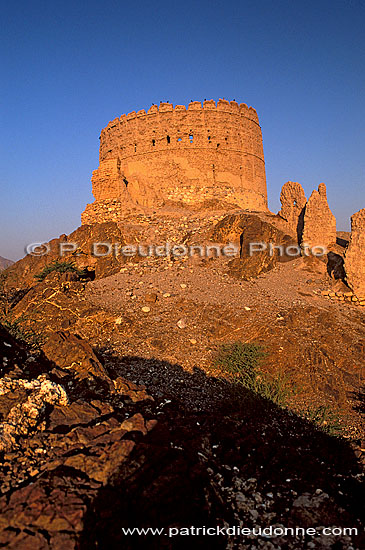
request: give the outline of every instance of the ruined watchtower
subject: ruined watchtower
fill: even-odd
[[[177,203],[191,206],[204,204],[207,200],[214,199],[246,209],[262,211],[267,210],[267,193],[261,128],[256,111],[245,104],[220,99],[217,104],[212,100],[202,103],[195,101],[190,103],[188,107],[166,103],[152,106],[147,113],[143,110],[116,118],[102,130],[100,138],[100,167],[93,172],[92,185],[95,202],[88,205],[82,216],[83,223],[112,220],[116,221],[132,210],[141,207],[157,209],[164,205]]]

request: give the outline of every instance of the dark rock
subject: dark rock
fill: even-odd
[[[261,273],[271,270],[279,263],[290,261],[300,257],[300,250],[295,239],[291,236],[286,234],[271,224],[264,221],[257,215],[240,213],[242,214],[236,214],[228,215],[216,225],[212,237],[214,241],[223,243],[232,242],[240,243],[240,257],[230,261],[229,266],[229,270],[231,274],[239,278],[248,279],[256,277]]]
[[[82,401],[76,401],[68,406],[62,407],[55,406],[49,417],[49,429],[53,430],[56,428],[67,426],[73,426],[87,424],[99,416],[98,410]]]
[[[96,356],[91,347],[87,342],[76,335],[66,332],[59,331],[52,333],[43,347],[43,350],[47,358],[54,363],[60,368],[66,370],[71,370],[78,380],[82,380],[86,382],[88,386],[97,391],[114,391],[114,386],[103,366]]]

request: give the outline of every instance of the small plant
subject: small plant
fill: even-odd
[[[260,367],[267,353],[262,346],[256,343],[249,343],[235,342],[222,345],[218,352],[214,362],[215,366],[223,370],[226,375],[234,382],[241,385],[256,394],[280,406],[285,406],[288,400],[289,396],[293,391],[289,384],[289,380],[281,373],[275,376],[263,372]]]
[[[35,278],[39,280],[39,281],[43,281],[48,274],[52,272],[56,272],[60,273],[71,272],[76,273],[80,277],[85,276],[85,271],[78,269],[74,262],[54,260],[51,264],[46,265],[40,273],[35,275]]]
[[[309,408],[304,412],[302,416],[308,420],[314,423],[319,429],[328,434],[332,436],[338,436],[342,434],[343,429],[341,425],[341,419],[339,415],[335,412],[328,405],[322,405],[314,408]]]
[[[266,374],[260,378],[260,374],[256,384],[257,388],[256,389],[257,393],[263,397],[271,401],[281,407],[285,407],[288,403],[290,396],[296,392],[296,388],[292,386],[289,377],[280,372],[275,375]]]
[[[219,350],[215,360],[215,365],[220,367],[228,374],[238,379],[238,378],[248,386],[252,385],[257,375],[257,370],[259,366],[266,354],[262,347],[258,344],[250,343],[235,342],[233,343],[223,344]]]
[[[44,342],[42,336],[36,333],[31,329],[26,328],[24,324],[26,320],[23,316],[21,316],[14,320],[11,320],[7,318],[2,318],[1,323],[6,330],[17,340],[29,346],[35,350],[39,350]]]
[[[9,308],[9,304],[8,293],[6,290],[6,286],[7,274],[2,272],[0,274],[0,309],[1,313],[5,315],[8,312]]]
[[[291,396],[299,390],[292,385],[288,376],[282,373],[273,375],[262,370],[261,365],[267,353],[263,347],[256,343],[249,343],[235,342],[222,345],[219,350],[214,360],[214,365],[224,372],[224,378],[229,378],[232,382],[245,388],[280,407],[287,407]],[[322,431],[331,436],[339,437],[343,432],[341,417],[327,405],[323,405],[295,413],[314,424]]]

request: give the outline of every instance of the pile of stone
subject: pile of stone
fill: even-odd
[[[337,291],[323,290],[320,295],[327,297],[332,300],[336,300],[353,304],[354,305],[365,306],[365,296],[356,296],[351,290],[343,292],[341,291]]]

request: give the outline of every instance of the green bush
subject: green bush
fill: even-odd
[[[9,305],[9,294],[6,289],[6,285],[7,275],[6,273],[0,272],[0,312],[3,316],[4,315],[8,312],[10,306]]]
[[[78,269],[74,262],[54,260],[52,263],[47,265],[43,269],[40,273],[35,275],[35,278],[39,280],[39,281],[43,281],[48,274],[54,271],[60,273],[71,272],[75,273],[80,277],[85,276],[85,271]]]
[[[341,423],[341,417],[328,406],[326,405],[322,405],[317,407],[312,408],[308,408],[301,416],[312,422],[322,431],[332,436],[338,436],[342,434],[343,429]]]
[[[14,320],[9,319],[4,317],[0,319],[0,321],[4,328],[17,340],[29,346],[33,349],[39,351],[44,341],[42,336],[29,329],[24,326],[25,320],[24,316],[20,316],[20,317]]]
[[[239,378],[241,382],[245,382],[249,386],[253,384],[257,374],[257,370],[262,360],[267,355],[260,345],[253,343],[249,343],[233,342],[235,343],[222,344],[215,359],[215,365],[220,367],[228,374],[234,377]]]
[[[235,342],[222,345],[217,354],[214,361],[215,366],[221,369],[228,378],[235,383],[239,384],[256,394],[280,406],[285,406],[291,393],[293,393],[293,388],[290,388],[289,379],[281,373],[275,376],[269,374],[262,371],[260,367],[267,353],[263,347],[256,343],[249,343]]]

